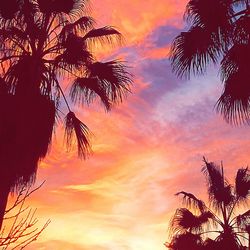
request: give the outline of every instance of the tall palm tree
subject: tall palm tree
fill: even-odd
[[[172,44],[170,56],[173,71],[180,77],[185,77],[189,78],[191,74],[198,75],[205,73],[206,68],[209,63],[215,64],[220,63],[220,74],[224,87],[223,93],[218,100],[216,105],[217,111],[221,113],[228,122],[236,124],[245,123],[250,123],[250,78],[249,71],[250,49],[250,0],[190,0],[187,5],[184,17],[190,28],[176,37]]]
[[[36,174],[38,162],[46,156],[51,143],[53,131],[59,116],[63,113],[60,109],[60,102],[64,99],[68,112],[65,116],[65,134],[67,146],[71,147],[72,137],[76,137],[79,157],[84,158],[90,152],[89,132],[88,127],[78,119],[72,111],[60,84],[66,76],[71,82],[69,95],[73,104],[88,105],[98,97],[108,112],[113,105],[121,102],[128,92],[130,92],[131,76],[123,62],[118,60],[99,62],[92,53],[91,46],[106,42],[112,44],[121,42],[122,38],[120,33],[112,27],[108,26],[100,28],[94,28],[95,21],[87,13],[87,0],[9,0],[0,2],[0,134],[0,162],[1,166],[0,197],[0,229],[9,192],[18,190],[24,185],[34,182]]]
[[[225,177],[223,168],[211,162],[207,162],[205,158],[204,159],[205,165],[202,170],[206,177],[207,183],[209,201],[209,205],[206,205],[205,202],[198,198],[193,194],[182,191],[176,194],[183,196],[183,200],[186,207],[177,209],[169,225],[171,241],[168,245],[169,248],[175,250],[179,250],[187,248],[188,244],[192,244],[198,249],[210,250],[211,249],[223,249],[238,250],[243,249],[242,240],[248,240],[247,235],[250,223],[250,209],[242,213],[237,213],[238,209],[244,208],[250,196],[250,173],[248,168],[242,168],[237,171],[234,187],[229,183]],[[212,234],[216,235],[215,240],[204,240],[204,235],[208,234]],[[193,249],[194,247],[189,248]]]

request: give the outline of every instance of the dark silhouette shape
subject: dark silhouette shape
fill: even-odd
[[[38,219],[36,216],[36,209],[31,208],[27,205],[27,201],[30,196],[39,189],[41,188],[44,182],[37,187],[31,190],[31,186],[23,186],[18,192],[15,200],[9,204],[9,207],[5,210],[4,223],[6,225],[11,225],[7,227],[4,226],[0,232],[1,235],[0,240],[0,247],[5,250],[10,249],[24,249],[33,242],[37,240],[50,223],[52,221],[48,220],[41,227],[37,227]]]
[[[182,191],[176,194],[183,196],[183,201],[187,208],[178,208],[169,225],[170,235],[170,243],[165,244],[169,249],[176,250],[192,249],[211,250],[219,250],[223,249],[238,250],[247,249],[242,244],[242,240],[248,240],[250,224],[250,210],[248,210],[243,213],[239,214],[236,213],[239,208],[244,208],[250,196],[250,173],[248,168],[242,168],[237,171],[235,181],[235,185],[233,186],[227,181],[224,175],[224,171],[223,166],[218,166],[211,162],[207,162],[205,158],[204,160],[205,165],[202,170],[205,176],[206,176],[209,200],[209,206],[192,194]],[[213,232],[216,236],[214,240],[204,237]]]
[[[108,112],[113,105],[121,102],[128,92],[130,92],[131,76],[123,62],[116,60],[105,62],[98,62],[91,52],[91,45],[107,43],[112,44],[121,42],[122,38],[120,33],[112,27],[94,28],[94,21],[91,17],[86,15],[86,1],[82,0],[10,0],[0,2],[0,64],[1,68],[0,83],[0,151],[1,176],[0,187],[0,229],[9,192],[18,191],[24,186],[34,182],[36,175],[38,162],[45,157],[50,146],[57,119],[60,115],[60,96],[64,99],[69,112],[65,119],[65,131],[67,146],[71,146],[72,136],[76,137],[78,148],[78,155],[84,159],[90,151],[89,132],[88,127],[77,118],[70,108],[60,84],[62,77],[66,77],[73,82],[69,94],[73,103],[90,105],[98,96]]]
[[[175,250],[200,250],[202,247],[202,240],[200,236],[189,232],[186,232],[182,234],[178,234],[174,236],[169,244],[165,244],[167,248]]]
[[[220,61],[220,71],[221,79],[224,85],[224,90],[216,105],[217,111],[221,113],[228,122],[236,124],[249,123],[250,113],[250,78],[249,71],[250,49],[250,30],[249,1],[241,0],[190,0],[187,5],[184,18],[190,26],[189,30],[178,35],[174,40],[172,44],[170,56],[173,70],[179,77],[185,77],[189,78],[191,73],[197,75],[204,73],[208,64],[212,63],[216,64]]]

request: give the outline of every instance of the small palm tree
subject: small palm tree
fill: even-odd
[[[72,137],[76,137],[78,148],[78,155],[84,159],[90,150],[89,133],[88,127],[78,119],[72,111],[60,84],[65,77],[72,82],[69,94],[72,103],[83,104],[91,104],[98,96],[108,112],[114,104],[121,102],[129,91],[130,93],[131,77],[122,61],[117,60],[100,62],[92,54],[91,46],[105,42],[113,44],[122,40],[121,34],[115,29],[109,26],[94,29],[94,19],[86,14],[87,6],[85,0],[9,0],[0,2],[0,129],[0,157],[1,171],[0,194],[0,229],[9,191],[17,191],[25,185],[34,182],[36,174],[38,162],[46,156],[51,143],[53,131],[62,111],[60,109],[60,103],[63,98],[69,113],[65,114],[66,138],[67,145],[71,147]]]
[[[250,4],[249,0],[190,0],[187,5],[184,17],[186,21],[190,26],[189,30],[178,35],[173,41],[170,55],[173,71],[180,77],[185,77],[189,78],[191,73],[195,75],[203,74],[208,64],[212,63],[216,64],[220,61],[220,71],[221,79],[224,85],[224,90],[216,105],[218,112],[222,113],[226,121],[237,124],[246,122],[249,123],[250,113],[250,78],[249,71],[250,49]]]
[[[206,177],[208,190],[209,201],[209,205],[206,205],[205,202],[199,199],[193,194],[182,191],[176,194],[183,196],[183,200],[187,207],[177,209],[170,223],[169,229],[170,229],[171,242],[167,246],[171,249],[175,250],[190,249],[202,249],[206,250],[215,249],[224,249],[237,250],[244,249],[242,242],[243,239],[248,240],[247,235],[250,223],[250,209],[240,214],[236,211],[246,205],[250,194],[250,174],[248,168],[242,168],[237,171],[234,188],[224,177],[224,171],[222,166],[220,167],[211,162],[207,162],[204,157],[205,165],[202,170]],[[204,240],[204,235],[211,234],[217,235],[214,240],[208,239]]]

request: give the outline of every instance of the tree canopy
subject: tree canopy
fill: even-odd
[[[231,185],[224,175],[224,168],[204,159],[205,164],[202,171],[206,178],[208,198],[208,205],[202,200],[191,193],[182,191],[175,194],[183,197],[183,201],[186,207],[178,208],[175,213],[169,225],[170,239],[170,243],[166,244],[169,249],[174,250],[182,250],[186,249],[199,250],[215,250],[220,249],[241,250],[245,249],[243,242],[249,240],[248,235],[250,232],[250,210],[243,210],[250,197],[250,173],[248,167],[238,169],[235,179],[235,185]],[[216,238],[213,239],[207,238],[212,235]]]
[[[190,78],[190,74],[197,75],[205,74],[207,66],[211,63],[214,64],[220,64],[219,70],[222,83],[224,84],[224,89],[222,94],[216,104],[217,111],[221,113],[227,121],[234,124],[249,123],[250,113],[250,78],[249,71],[250,49],[250,6],[248,0],[190,0],[186,7],[184,18],[189,27],[187,31],[181,32],[173,41],[170,55],[173,71],[180,77]]]

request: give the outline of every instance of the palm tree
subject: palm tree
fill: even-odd
[[[245,249],[242,244],[242,240],[248,240],[247,235],[249,229],[250,215],[250,209],[240,214],[236,212],[241,208],[243,208],[247,203],[250,193],[250,174],[248,168],[242,168],[237,171],[234,187],[228,182],[224,176],[223,166],[218,166],[212,162],[207,162],[205,158],[204,159],[205,165],[202,170],[206,177],[207,183],[209,201],[209,205],[206,205],[205,202],[198,198],[193,194],[182,191],[176,194],[183,196],[183,200],[186,207],[177,209],[171,221],[169,226],[171,241],[167,246],[173,250],[190,249],[201,249],[205,250],[216,249],[225,249],[236,250]],[[212,234],[216,235],[214,240],[203,238],[208,234]],[[188,244],[193,247],[188,248]]]
[[[91,47],[106,42],[110,44],[122,42],[121,34],[115,29],[109,26],[94,29],[95,20],[87,14],[87,1],[83,0],[9,0],[0,2],[0,129],[0,161],[1,167],[0,198],[0,229],[9,192],[20,190],[23,186],[34,182],[36,175],[38,162],[45,157],[49,149],[56,124],[63,112],[60,108],[61,99],[65,101],[68,112],[65,116],[65,134],[67,146],[71,146],[72,139],[76,138],[79,157],[85,158],[90,151],[89,130],[87,126],[79,120],[73,112],[60,83],[66,78],[71,82],[69,94],[72,104],[90,105],[98,96],[108,112],[113,105],[122,101],[126,94],[130,92],[131,76],[123,62],[118,60],[99,62],[92,53]]]
[[[184,77],[189,78],[191,74],[197,75],[204,74],[208,64],[211,63],[215,64],[220,63],[220,74],[224,87],[223,93],[218,100],[216,105],[217,111],[223,115],[227,122],[236,124],[245,123],[249,123],[250,113],[250,78],[249,71],[250,49],[250,0],[190,0],[186,7],[184,18],[190,27],[188,31],[182,32],[175,38],[172,44],[170,56],[173,71],[180,77]]]

